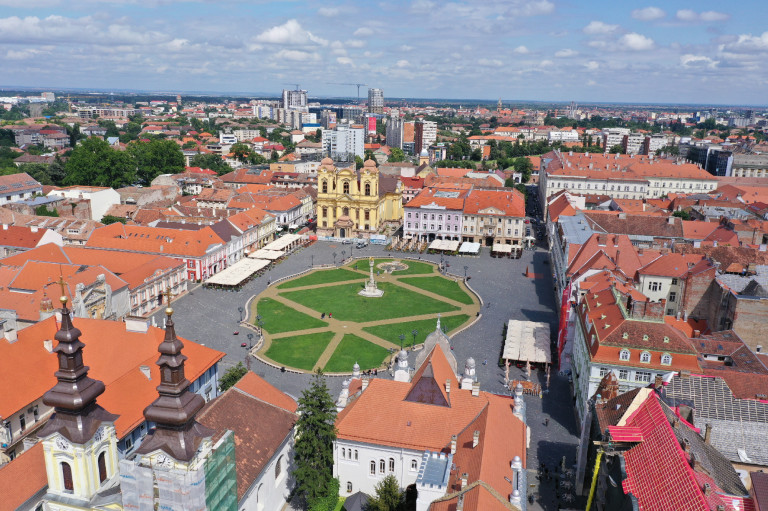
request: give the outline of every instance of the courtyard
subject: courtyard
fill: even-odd
[[[263,330],[264,341],[257,355],[268,363],[305,372],[321,369],[328,373],[350,373],[355,362],[363,371],[387,368],[393,353],[401,348],[418,349],[428,334],[434,330],[439,315],[443,330],[449,334],[467,325],[477,316],[480,309],[479,300],[460,281],[440,275],[433,263],[389,258],[377,258],[372,260],[377,287],[385,292],[380,298],[371,298],[358,295],[369,275],[369,261],[365,259],[354,260],[341,267],[330,269],[316,269],[269,287],[250,302],[249,316],[255,326]]]

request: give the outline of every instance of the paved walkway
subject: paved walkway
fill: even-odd
[[[399,349],[399,344],[385,340],[364,330],[364,328],[375,326],[432,319],[436,319],[439,313],[430,313],[362,322],[344,321],[326,316],[323,320],[327,322],[329,326],[270,334],[264,331],[264,344],[259,348],[258,356],[268,362],[283,367],[283,362],[272,359],[265,355],[273,341],[283,338],[333,331],[334,336],[315,364],[313,371],[325,367],[346,333],[355,335],[390,351]],[[442,275],[433,271],[432,273],[418,274],[410,274],[382,273],[374,279],[379,283],[385,282],[459,308],[459,310],[440,313],[443,317],[466,315],[471,317],[464,324],[452,329],[455,331],[473,321],[480,309],[477,297],[458,279],[459,286],[474,300],[472,304],[463,303],[401,281],[405,278],[428,278]],[[324,288],[331,288],[352,283],[364,283],[369,277],[369,272],[353,268],[349,263],[344,268],[361,275],[359,279],[346,280],[280,289],[281,281],[278,285],[270,286],[251,301],[249,318],[257,317],[257,302],[264,298],[270,298],[311,317],[315,318],[319,316],[320,312],[284,297],[282,293]],[[387,367],[386,358],[377,368]],[[295,277],[300,279],[313,272]],[[408,261],[394,259],[407,265]],[[377,298],[369,298],[374,304]],[[442,277],[451,280],[455,280],[444,276]],[[325,271],[321,269],[314,271]]]

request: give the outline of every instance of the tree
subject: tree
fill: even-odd
[[[232,168],[227,163],[223,161],[219,155],[212,153],[202,153],[196,155],[190,159],[190,166],[194,167],[198,167],[215,171],[218,175],[222,175],[232,171]]]
[[[39,163],[27,163],[18,167],[17,172],[25,172],[38,182],[44,185],[53,185],[54,183],[50,176],[49,171],[50,165]]]
[[[45,204],[35,207],[35,215],[39,216],[43,216],[58,217],[60,216],[56,209],[50,210],[48,208]]]
[[[133,142],[128,147],[128,152],[135,162],[136,178],[145,184],[150,184],[153,179],[162,174],[176,174],[184,172],[185,166],[184,156],[180,147],[172,140],[151,140],[147,142],[141,141]]]
[[[691,220],[690,213],[684,210],[677,210],[671,215],[674,217],[678,217],[682,219],[683,220]]]
[[[104,215],[101,220],[101,223],[105,225],[109,225],[115,223],[120,223],[125,224],[127,220],[125,218],[111,215]]]
[[[106,137],[119,137],[120,133],[114,121],[108,120],[99,120],[98,125],[103,128],[106,128]]]
[[[243,143],[239,142],[232,145],[230,150],[238,161],[243,162],[247,161],[250,156],[252,152],[251,148],[247,145]]]
[[[377,160],[372,150],[370,149],[366,149],[364,153],[364,160],[372,160],[376,163],[378,164]]]
[[[327,495],[327,490],[333,478],[332,470],[333,464],[333,443],[336,438],[335,422],[336,414],[335,405],[327,387],[322,371],[318,370],[307,389],[303,391],[298,403],[299,418],[296,424],[296,439],[294,447],[294,461],[296,467],[293,474],[296,483],[295,492],[309,507],[316,501]]]
[[[114,188],[118,188],[134,181],[135,171],[135,163],[128,153],[112,149],[107,142],[99,138],[92,137],[85,140],[74,149],[65,166],[66,174],[63,184],[70,185],[101,186]]]
[[[364,164],[364,162],[362,158],[356,155],[355,158],[356,168],[359,169],[363,168]]]
[[[65,165],[61,157],[57,154],[53,162],[48,166],[47,173],[53,185],[59,186],[62,185],[65,177],[66,176]]]
[[[614,145],[609,149],[609,153],[612,154],[622,154],[623,152],[623,148],[621,145],[617,144],[615,145]]]
[[[389,162],[401,162],[405,160],[405,154],[402,149],[396,147],[391,149],[390,155],[388,159]]]
[[[219,380],[219,391],[223,392],[236,384],[248,372],[242,362],[238,362],[235,366],[231,367],[225,371]]]
[[[404,496],[394,475],[390,474],[378,483],[375,487],[375,496],[370,499],[367,504],[366,511],[400,511],[404,502]]]

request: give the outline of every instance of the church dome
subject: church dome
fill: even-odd
[[[370,159],[369,159],[364,162],[364,167],[367,168],[374,168],[376,167],[376,163],[374,160]]]
[[[428,157],[429,155],[427,150],[426,149],[422,149],[421,154],[420,152],[420,157]]]
[[[324,157],[320,162],[321,166],[333,166],[334,163],[332,159],[328,157]]]

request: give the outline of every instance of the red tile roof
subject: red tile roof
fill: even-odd
[[[465,201],[464,212],[468,214],[475,214],[504,216],[525,218],[525,200],[522,195],[518,190],[481,190],[475,189],[470,192]]]
[[[33,504],[33,502],[26,502],[33,496],[47,488],[48,483],[42,441],[23,452],[12,462],[0,468],[0,498],[2,498],[2,508],[10,510],[22,509],[24,504]]]

